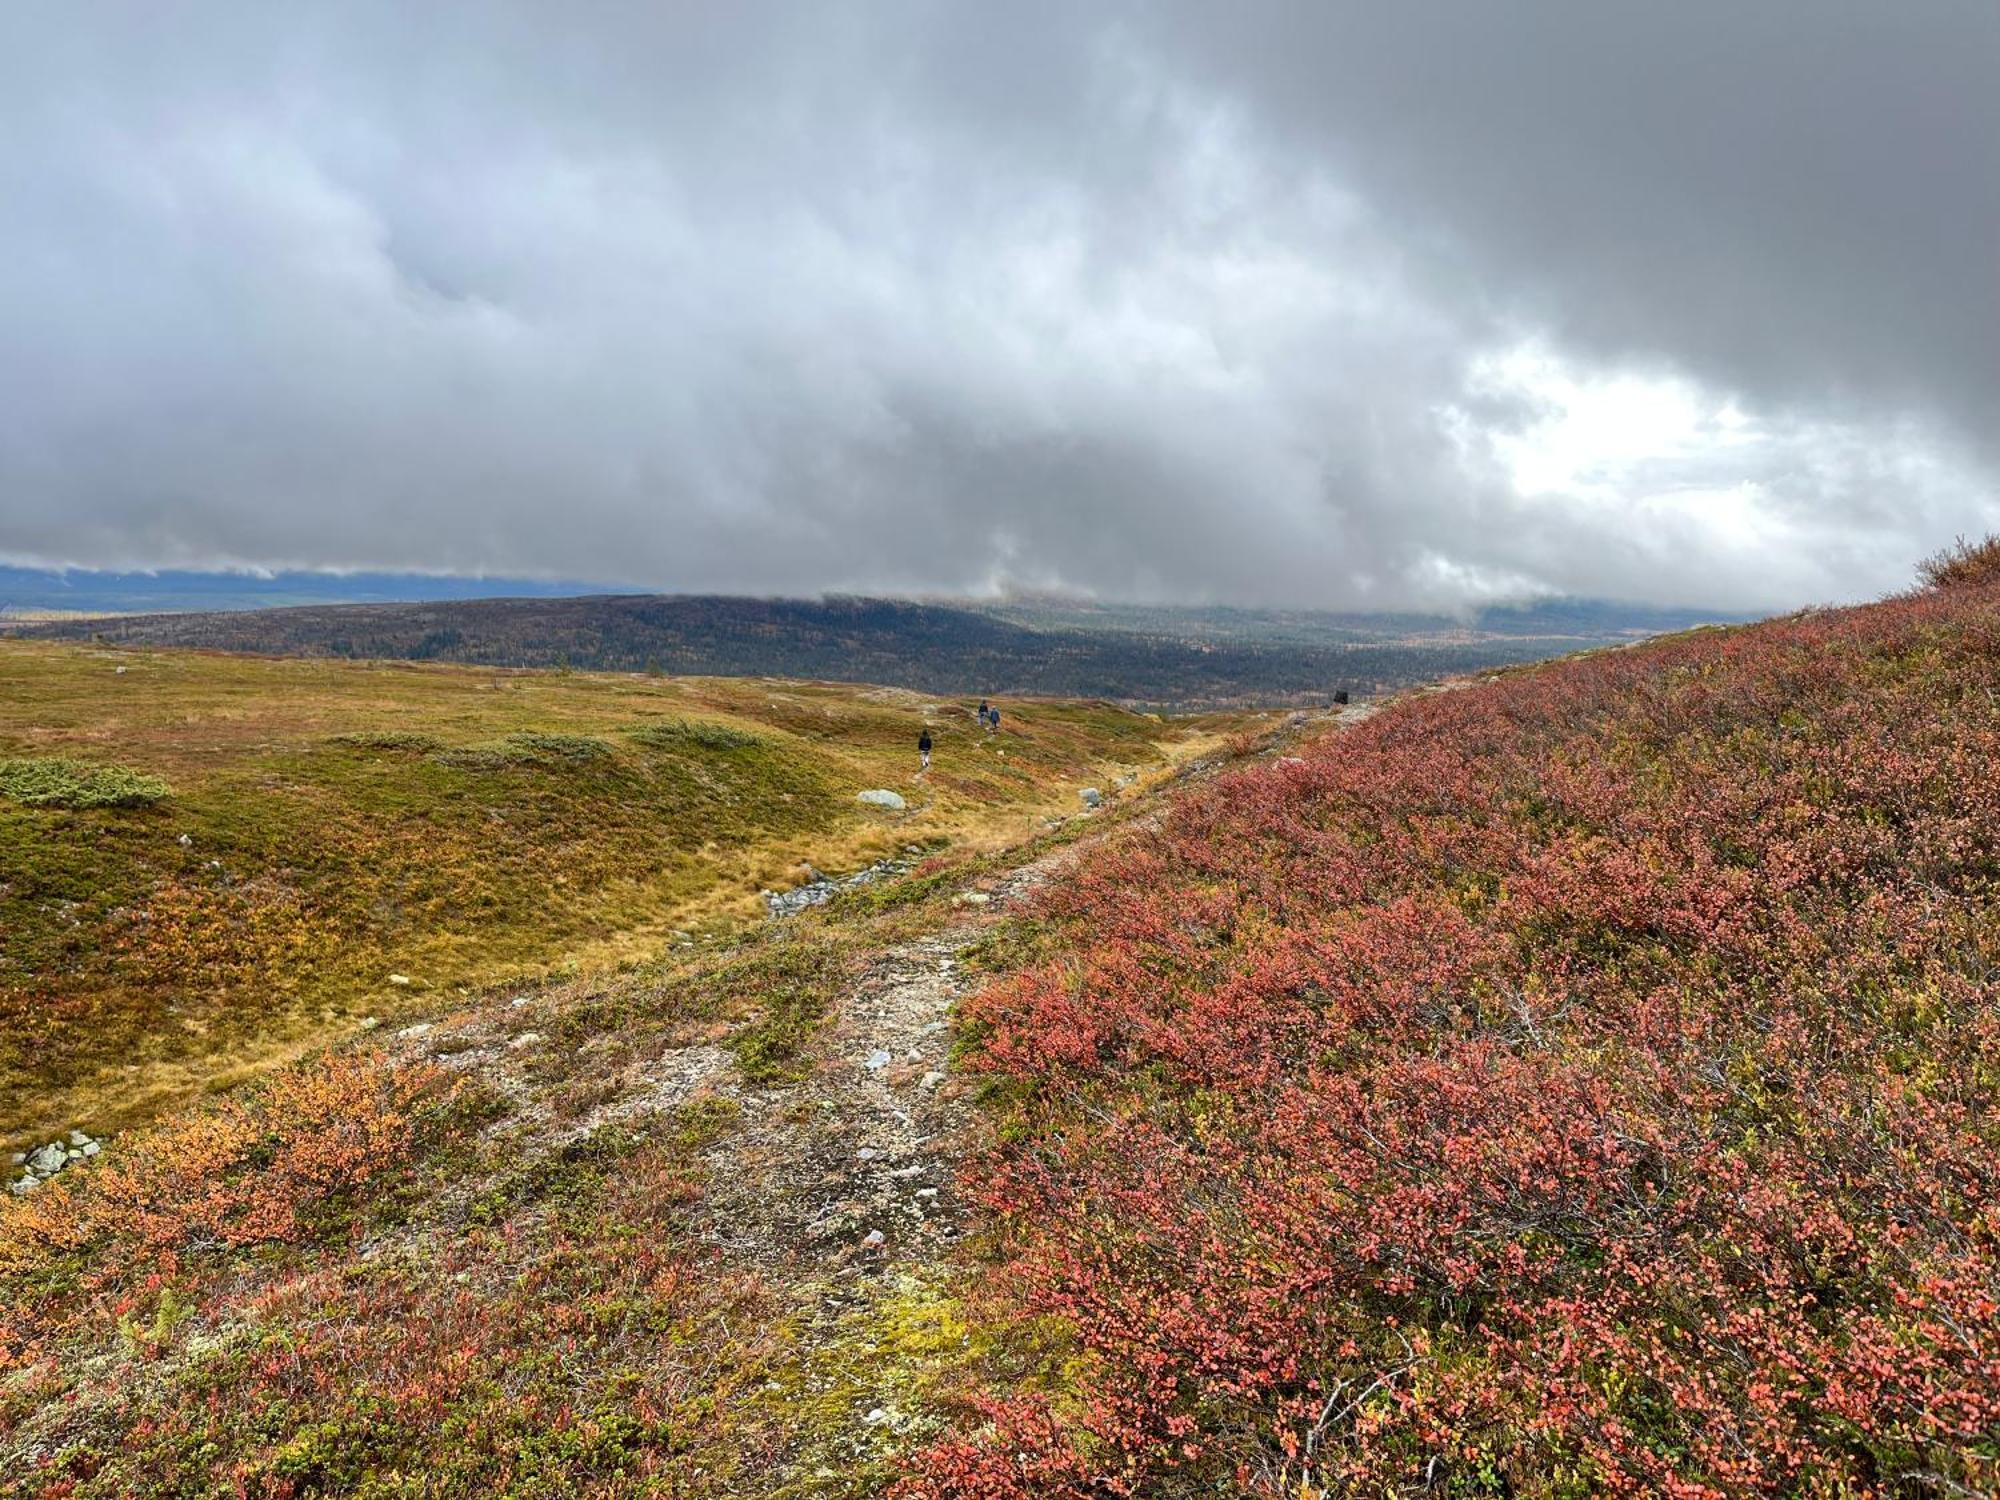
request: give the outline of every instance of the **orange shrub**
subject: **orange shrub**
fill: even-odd
[[[428,1066],[389,1067],[379,1055],[333,1056],[280,1073],[256,1090],[170,1120],[120,1144],[102,1167],[64,1174],[33,1195],[0,1205],[0,1293],[60,1256],[88,1253],[85,1287],[103,1287],[138,1269],[172,1274],[186,1257],[205,1251],[301,1238],[315,1209],[397,1167],[414,1134],[421,1102],[440,1094],[441,1071]],[[28,1338],[26,1317],[19,1323],[0,1319],[0,1369]]]

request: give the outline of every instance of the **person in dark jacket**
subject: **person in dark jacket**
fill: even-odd
[[[922,731],[918,743],[918,748],[920,753],[921,769],[927,771],[930,765],[933,742],[929,729],[925,727]]]

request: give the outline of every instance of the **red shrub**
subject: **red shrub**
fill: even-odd
[[[2000,958],[2000,610],[1978,590],[1956,590],[1590,656],[1482,688],[1415,699],[1318,745],[1304,764],[1247,769],[1219,780],[1047,898],[1070,950],[982,996],[979,1066],[1014,1080],[1015,1115],[973,1175],[1001,1247],[992,1287],[1024,1322],[1053,1320],[1074,1342],[1073,1390],[1056,1404],[983,1406],[917,1461],[908,1496],[1172,1493],[1891,1493],[2000,1486],[2000,1012],[1993,981]]]

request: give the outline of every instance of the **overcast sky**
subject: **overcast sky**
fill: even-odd
[[[1869,596],[1903,585],[1915,556],[2000,523],[2000,5],[1991,0],[1213,4],[478,3],[176,4],[10,0],[0,7],[0,559],[98,566],[332,566],[558,575],[676,590],[768,592],[1072,589],[1110,597],[1330,606],[1440,604],[1540,590],[1753,609]]]

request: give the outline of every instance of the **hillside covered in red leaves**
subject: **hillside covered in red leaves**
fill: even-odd
[[[992,1231],[978,1298],[1012,1343],[902,1485],[906,1496],[1813,1494],[1989,1494],[2000,1487],[2000,600],[2000,584],[1975,581],[1865,607],[1671,639],[1407,701],[1296,756],[1213,781],[1048,896],[1039,959],[976,1002],[971,1056],[1002,1110],[994,1144],[971,1174]]]

